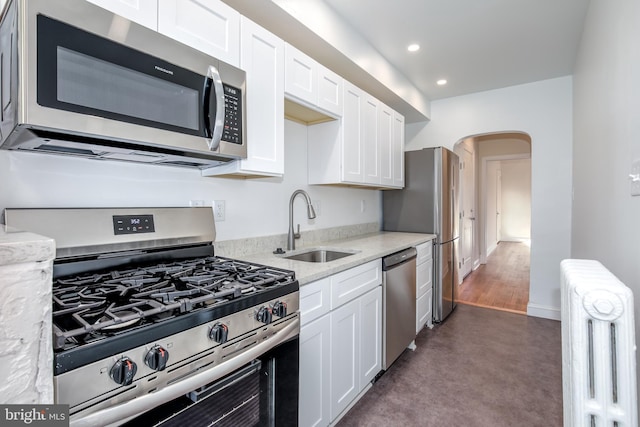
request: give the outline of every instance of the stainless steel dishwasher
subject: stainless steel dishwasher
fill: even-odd
[[[416,335],[416,258],[417,252],[415,248],[410,248],[383,258],[383,341],[382,345],[383,351],[382,364],[385,371],[393,363],[406,348],[412,345]]]

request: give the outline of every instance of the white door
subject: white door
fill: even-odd
[[[487,161],[486,180],[486,195],[485,200],[486,206],[485,210],[486,214],[485,228],[485,253],[487,257],[493,252],[497,246],[498,239],[497,228],[499,214],[498,213],[498,174],[500,167],[500,161]]]
[[[461,232],[460,260],[461,264],[460,269],[461,275],[460,279],[462,279],[471,273],[473,264],[473,250],[475,242],[475,226],[476,222],[475,203],[475,177],[474,158],[473,153],[465,149],[462,153],[462,200],[461,213],[462,219],[461,224],[462,234]]]

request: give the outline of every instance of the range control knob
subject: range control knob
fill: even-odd
[[[113,366],[110,371],[110,377],[117,383],[123,385],[130,385],[132,382],[137,371],[137,367],[136,363],[132,361],[129,357],[124,356],[116,362]]]
[[[256,320],[265,324],[267,324],[271,323],[272,319],[272,312],[270,308],[263,306],[262,305],[256,314]]]
[[[287,306],[286,302],[277,301],[273,304],[272,309],[272,313],[277,316],[282,318],[286,316],[287,314]]]
[[[169,358],[169,352],[161,346],[157,345],[151,348],[145,357],[145,364],[152,369],[157,371],[161,371],[165,369]]]
[[[209,338],[214,341],[221,344],[227,342],[228,338],[228,326],[224,324],[220,323],[216,323],[211,329],[209,333]]]

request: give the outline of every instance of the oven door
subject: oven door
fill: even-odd
[[[203,419],[204,425],[229,426],[247,425],[272,426],[296,426],[298,419],[299,317],[295,316],[274,334],[224,361],[175,381],[162,388],[149,390],[147,394],[141,395],[130,400],[112,405],[87,414],[82,411],[70,417],[70,426],[117,426],[126,423],[131,426],[150,425],[170,425],[195,426],[191,419]],[[248,421],[259,420],[254,424],[235,423],[225,424],[227,419],[234,420],[240,416],[246,416]],[[228,408],[244,404],[248,402],[245,411],[229,412]],[[221,405],[217,408],[219,401],[229,398],[230,405]],[[260,392],[255,396],[256,383]],[[211,424],[217,420],[219,424]]]
[[[298,375],[299,355],[298,351],[299,339],[295,338],[275,348],[241,368],[220,379],[195,390],[186,395],[158,407],[125,423],[126,427],[147,426],[180,427],[187,426],[191,427],[284,426],[296,426],[298,417]]]

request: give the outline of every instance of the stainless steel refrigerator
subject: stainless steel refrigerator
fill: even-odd
[[[452,312],[456,305],[456,294],[458,279],[459,206],[459,160],[457,155],[444,147],[438,147],[405,152],[405,187],[401,190],[383,191],[383,229],[389,231],[431,233],[437,236],[434,242],[433,297],[433,314],[435,322],[441,322]]]

